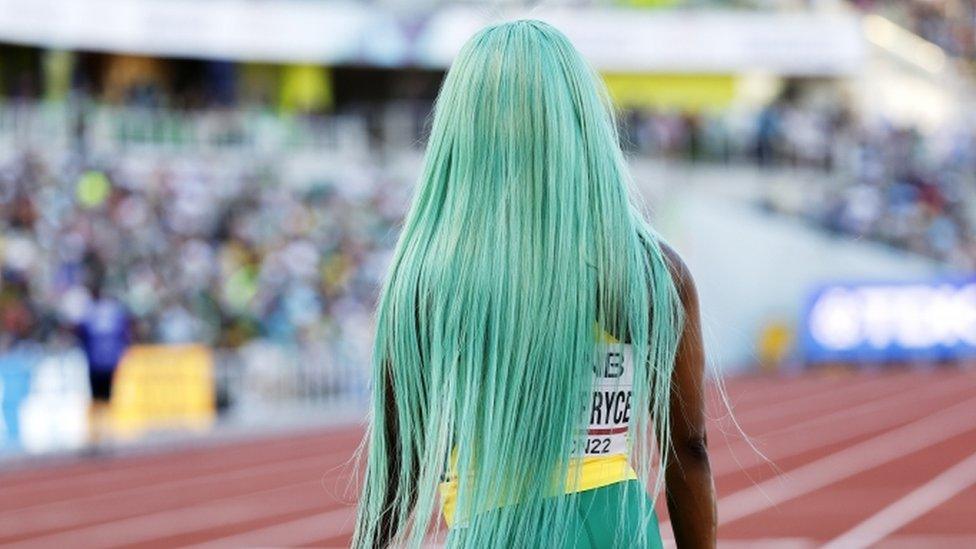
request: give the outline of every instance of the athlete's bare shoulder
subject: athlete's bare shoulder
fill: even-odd
[[[689,268],[677,252],[667,243],[661,242],[661,248],[666,260],[683,305],[687,309],[692,306],[697,307],[697,291],[694,280]]]

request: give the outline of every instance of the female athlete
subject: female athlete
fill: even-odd
[[[432,131],[418,188],[399,240],[378,309],[374,361],[374,398],[366,452],[367,464],[354,541],[355,547],[422,546],[444,518],[448,547],[514,547],[660,547],[655,501],[663,487],[678,547],[709,547],[715,544],[716,514],[703,417],[703,358],[695,287],[683,263],[655,234],[635,205],[611,110],[602,83],[561,32],[539,21],[518,21],[485,28],[466,43],[449,72],[436,103]]]

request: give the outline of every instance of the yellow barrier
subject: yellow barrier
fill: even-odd
[[[764,325],[759,335],[757,347],[760,368],[765,372],[774,372],[780,369],[784,362],[789,358],[794,342],[794,329],[784,321],[772,321]]]
[[[128,349],[116,373],[111,409],[113,432],[120,438],[132,438],[150,431],[180,429],[205,430],[211,426],[216,418],[213,356],[209,348],[201,345],[139,345]]]
[[[739,78],[733,75],[713,74],[650,74],[606,73],[603,78],[615,103],[621,107],[670,109],[688,111],[697,111],[705,109],[719,109],[728,107],[736,98]]]

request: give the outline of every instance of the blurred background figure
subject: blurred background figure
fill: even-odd
[[[91,298],[75,330],[79,339],[87,361],[89,382],[91,391],[90,444],[97,448],[111,432],[109,412],[115,372],[127,348],[131,344],[130,318],[123,304],[111,297],[103,294],[104,282],[98,266],[94,268],[89,287]]]
[[[466,38],[490,21],[527,16],[545,20],[565,33],[606,83],[636,187],[648,205],[652,223],[686,261],[698,284],[711,377],[726,382],[735,416],[769,464],[743,440],[715,392],[710,441],[719,500],[721,543],[751,547],[976,546],[976,531],[966,519],[976,510],[976,378],[976,6],[963,0],[593,0],[529,3],[297,0],[195,2],[188,0],[0,0],[0,544],[181,546],[209,540],[232,546],[342,546],[349,541],[354,473],[346,464],[359,443],[367,398],[375,304],[422,161],[431,111],[445,70]],[[112,427],[112,457],[89,459],[89,410],[104,390],[89,383],[116,363],[107,418]]]

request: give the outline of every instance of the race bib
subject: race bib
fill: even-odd
[[[628,440],[628,433],[630,421],[633,377],[633,360],[630,346],[621,344],[602,344],[597,347],[597,351],[592,368],[594,377],[593,390],[585,409],[587,421],[586,435],[578,440],[575,455],[585,457],[629,453]]]

